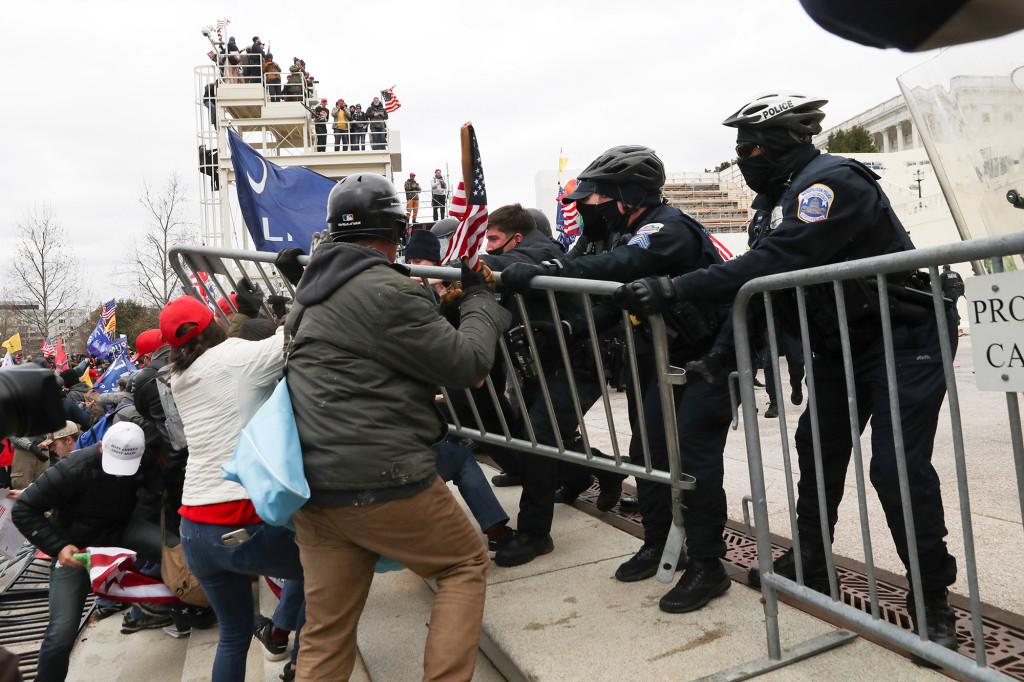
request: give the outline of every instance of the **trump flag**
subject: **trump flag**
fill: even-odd
[[[234,131],[228,130],[231,152],[231,159],[234,169],[239,207],[256,250],[276,252],[284,248],[298,247],[308,252],[314,234],[326,228],[327,199],[336,182],[304,167],[280,167],[268,161],[239,137]]]

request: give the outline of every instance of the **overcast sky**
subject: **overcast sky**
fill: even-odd
[[[97,0],[8,3],[0,33],[9,69],[0,117],[6,159],[0,168],[0,231],[8,258],[14,248],[14,225],[35,206],[51,204],[87,269],[84,279],[91,304],[132,293],[119,278],[128,239],[144,230],[146,217],[138,202],[142,180],[159,185],[177,171],[195,203],[201,177],[197,170],[195,67],[209,63],[201,27],[226,17],[240,47],[258,34],[284,68],[299,55],[319,82],[320,96],[368,105],[377,91],[392,85],[403,106],[389,121],[402,134],[403,178],[412,170],[423,178],[448,162],[454,179],[459,161],[458,126],[471,119],[477,128],[491,207],[511,202],[535,205],[534,175],[540,170],[557,168],[560,147],[572,168],[580,168],[609,146],[638,142],[655,148],[670,172],[700,171],[732,156],[733,134],[719,123],[754,94],[770,88],[785,88],[828,98],[826,128],[899,93],[895,77],[932,56],[866,48],[829,35],[806,16],[796,0],[530,2],[526,1],[291,3],[261,1],[148,3]]]

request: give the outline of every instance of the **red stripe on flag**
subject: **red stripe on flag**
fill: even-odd
[[[716,238],[713,234],[709,233],[709,236],[714,246],[723,260],[731,260],[734,256],[725,245]]]

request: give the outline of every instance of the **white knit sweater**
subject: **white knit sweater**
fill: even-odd
[[[220,466],[231,458],[242,428],[271,394],[284,369],[283,342],[283,327],[279,327],[275,336],[261,341],[229,339],[208,350],[182,373],[170,375],[172,392],[182,420],[189,448],[182,501],[189,506],[206,505],[250,498],[240,484],[223,480]]]

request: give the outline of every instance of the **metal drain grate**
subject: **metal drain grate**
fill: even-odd
[[[5,586],[0,593],[0,645],[18,655],[20,672],[26,681],[35,679],[38,662],[38,654],[49,618],[48,603],[49,573],[49,559],[38,557],[35,547],[26,545],[15,558],[4,563],[0,568],[0,584]],[[93,609],[94,598],[91,594],[84,605],[81,626],[85,624]]]
[[[1024,621],[1018,616],[982,605],[984,639],[988,666],[1015,679],[1024,680]],[[894,580],[884,579],[876,570],[876,585],[879,597],[880,618],[908,630],[912,627],[905,605],[907,589]],[[636,512],[621,512],[618,506],[608,513],[597,511],[595,504],[599,491],[596,484],[580,495],[575,504],[582,510],[638,537],[642,537],[641,516]],[[728,549],[725,560],[735,568],[730,573],[743,575],[739,582],[745,582],[746,570],[757,565],[756,542],[736,528],[727,527],[724,534]],[[837,567],[841,585],[842,602],[870,614],[870,593],[866,574],[845,564]],[[956,613],[959,652],[973,660],[975,651],[970,610],[966,609],[966,599],[951,596],[950,600]],[[781,555],[787,547],[780,544],[773,544],[773,555]],[[789,601],[781,594],[780,599],[798,608],[802,604]],[[815,616],[828,621],[827,614],[813,612]],[[624,487],[625,494],[635,494],[634,490]],[[897,576],[886,573],[885,576],[899,580]],[[1014,620],[1019,622],[1009,624],[1006,620]]]

